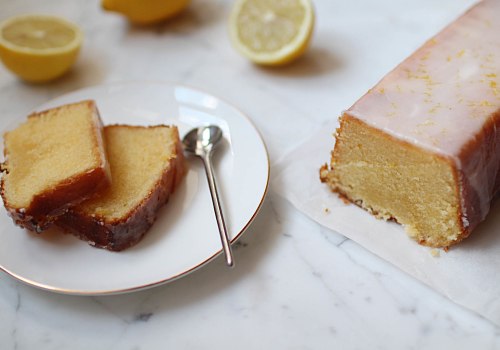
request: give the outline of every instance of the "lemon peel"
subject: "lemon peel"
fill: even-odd
[[[183,11],[189,4],[190,0],[102,0],[101,5],[105,10],[119,13],[127,17],[130,22],[141,25],[147,25],[157,23],[174,17]]]

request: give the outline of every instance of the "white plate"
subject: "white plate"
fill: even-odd
[[[189,170],[185,179],[164,208],[159,212],[157,221],[139,244],[127,250],[117,253],[91,247],[73,236],[51,229],[40,236],[16,227],[3,209],[0,213],[0,268],[17,279],[34,286],[61,293],[87,295],[109,294],[136,290],[168,282],[185,275],[202,266],[221,253],[221,245],[204,171],[200,160],[188,158]],[[37,111],[85,99],[95,99],[105,125],[117,123],[141,125],[174,124],[179,127],[181,138],[190,128],[202,125],[215,124],[222,128],[224,135],[224,146],[216,152],[214,162],[223,208],[230,237],[233,242],[243,233],[258,212],[266,193],[269,179],[269,161],[265,145],[257,130],[243,114],[232,106],[216,97],[193,88],[165,82],[133,82],[87,88],[65,95],[40,106]],[[0,124],[0,129],[7,127]]]

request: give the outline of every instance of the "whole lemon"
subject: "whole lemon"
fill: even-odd
[[[102,0],[102,7],[106,10],[119,13],[127,17],[129,21],[136,24],[145,25],[156,23],[169,19],[177,15],[185,9],[189,3],[190,0]]]

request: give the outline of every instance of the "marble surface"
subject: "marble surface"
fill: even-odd
[[[235,248],[236,268],[228,271],[221,257],[188,276],[168,285],[130,294],[104,297],[78,297],[53,294],[24,285],[0,273],[0,349],[203,349],[208,348],[237,349],[365,349],[500,348],[500,329],[484,319],[458,306],[341,235],[323,228],[303,215],[271,189],[260,213]],[[97,1],[27,0],[7,1],[0,1],[0,19],[23,13],[50,13],[65,16],[82,26],[86,36],[83,51],[74,69],[60,80],[46,85],[25,85],[0,66],[0,112],[3,125],[15,125],[33,108],[60,94],[91,85],[128,80],[161,80],[176,81],[201,88],[232,102],[251,117],[267,142],[273,170],[279,159],[347,107],[386,72],[471,4],[471,0],[414,1],[404,0],[352,0],[348,2],[316,0],[317,25],[312,45],[306,56],[288,67],[277,69],[258,68],[249,63],[231,48],[227,33],[227,17],[232,2],[224,0],[193,0],[188,12],[174,21],[151,28],[132,28],[118,15],[102,13]]]

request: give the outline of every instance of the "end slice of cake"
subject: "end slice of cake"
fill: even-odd
[[[320,169],[320,178],[335,192],[384,219],[393,219],[405,226],[407,233],[421,244],[436,247],[446,247],[460,242],[486,217],[492,200],[499,190],[500,184],[500,24],[497,17],[500,12],[500,0],[485,0],[480,2],[424,45],[386,76],[342,115],[330,164]]]
[[[46,228],[68,208],[88,198],[96,192],[108,186],[110,181],[109,170],[106,158],[102,136],[102,123],[94,102],[89,100],[67,105],[30,115],[25,123],[4,135],[4,152],[5,160],[2,166],[1,194],[5,207],[15,223],[25,228],[39,232]]]
[[[114,251],[119,251],[127,248],[137,243],[143,236],[156,219],[156,214],[159,208],[166,203],[169,197],[185,174],[185,164],[177,128],[173,126],[160,126],[148,127],[117,125],[104,127],[105,141],[113,179],[112,185],[99,196],[86,201],[70,210],[58,220],[57,224],[73,233],[83,240],[94,246]]]

